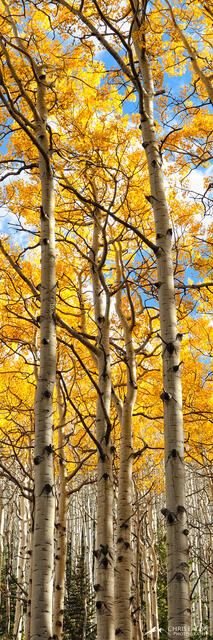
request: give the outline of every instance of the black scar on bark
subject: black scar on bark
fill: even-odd
[[[177,508],[177,513],[180,513],[178,514],[186,512],[186,510],[184,506],[182,505],[178,505]]]
[[[52,486],[48,483],[46,483],[43,488],[40,494],[39,493],[40,497],[44,492],[47,495],[49,495],[51,492],[53,496],[53,486]]]
[[[166,349],[171,356],[175,350],[175,347],[173,343],[171,342],[169,342],[168,344],[167,342]]]
[[[46,450],[48,454],[51,454],[53,452],[53,448],[52,444],[47,445],[44,449],[45,452]]]
[[[170,393],[165,390],[164,390],[162,394],[161,393],[160,398],[164,401],[169,402],[167,401],[171,400],[172,396]]]
[[[40,206],[40,218],[43,220],[49,219],[49,216],[46,214],[45,213],[43,207],[44,206]]]
[[[181,364],[181,361],[178,365],[174,365],[173,367],[173,371],[176,372],[178,372],[179,368]]]
[[[45,390],[43,395],[45,396],[43,397],[50,398],[51,397],[51,393],[48,389],[46,390]]]
[[[116,451],[116,449],[114,445],[113,444],[110,448],[110,453],[115,453]]]
[[[175,518],[174,513],[173,515],[170,511],[167,517],[167,520],[169,524],[172,524],[175,520]]]
[[[123,556],[121,555],[122,556],[118,556],[118,561],[120,564],[123,560]]]
[[[186,581],[186,579],[183,573],[181,572],[176,572],[176,573],[173,578],[174,579],[178,580],[176,581],[179,582],[180,582],[184,580]]]
[[[107,569],[109,562],[108,558],[106,557],[105,557],[101,560],[100,564],[106,569]]]
[[[104,545],[100,544],[101,549],[101,553],[104,555],[107,555],[109,551],[109,547],[108,544]]]
[[[183,337],[183,334],[181,333],[177,333],[176,338],[177,340],[182,341]]]

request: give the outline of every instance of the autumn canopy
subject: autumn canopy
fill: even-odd
[[[212,224],[213,86],[212,40],[213,9],[209,0],[153,0],[85,0],[44,2],[37,0],[0,1],[0,355],[0,636],[5,640],[199,640],[213,639],[212,485],[212,381],[213,333]]]

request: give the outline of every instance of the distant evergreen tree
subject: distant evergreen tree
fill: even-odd
[[[71,570],[71,557],[72,551],[70,542],[68,542],[66,569],[66,584],[64,610],[64,639],[69,640],[96,640],[95,603],[94,597],[91,591],[92,586],[89,582],[85,569],[85,548],[83,539],[82,538],[81,552],[79,555],[76,567],[74,571]]]

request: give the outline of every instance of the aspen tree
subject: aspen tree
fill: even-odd
[[[121,284],[124,277],[121,250],[121,246],[115,247],[117,284],[116,303],[116,311],[120,321],[123,333],[125,346],[125,356],[127,376],[126,389],[126,396],[124,401],[119,403],[120,407],[119,414],[121,426],[120,455],[118,486],[117,513],[116,561],[115,574],[115,631],[117,638],[121,637],[127,640],[131,640],[132,634],[132,623],[130,607],[131,589],[131,566],[132,556],[131,533],[132,501],[132,463],[133,457],[132,434],[132,414],[136,398],[137,389],[136,370],[136,362],[132,336],[135,319],[133,311],[133,306],[128,285],[126,283],[128,301],[130,305],[130,323],[127,319],[122,307],[122,295]]]
[[[5,538],[6,556],[5,567],[5,634],[6,640],[9,640],[11,633],[11,594],[9,581],[10,577],[10,572],[12,564],[12,556],[11,541],[13,526],[13,512],[14,506],[12,502],[8,511],[7,518],[5,524],[5,530],[4,534]]]
[[[200,65],[199,57],[200,57],[198,52],[196,52],[194,45],[191,45],[188,39],[185,35],[178,22],[176,18],[174,10],[172,6],[169,1],[170,0],[165,0],[168,7],[172,23],[185,49],[189,56],[195,74],[200,80],[204,86],[211,103],[213,106],[213,89],[212,76],[205,72],[207,71]]]
[[[35,523],[33,543],[32,601],[31,626],[31,636],[33,640],[42,634],[44,639],[52,635],[52,592],[53,570],[53,552],[55,501],[52,450],[53,402],[53,395],[56,371],[56,341],[55,318],[55,301],[56,291],[55,268],[54,206],[54,190],[52,170],[49,159],[49,142],[46,128],[47,118],[47,112],[45,96],[46,92],[46,74],[41,67],[36,69],[37,75],[37,99],[38,117],[36,123],[36,129],[37,139],[41,148],[39,152],[39,164],[42,194],[41,215],[41,317],[40,340],[40,367],[35,402]]]
[[[32,503],[30,505],[28,516],[28,527],[27,548],[27,552],[29,557],[27,565],[26,580],[27,590],[28,588],[27,597],[27,604],[24,623],[24,640],[30,640],[30,631],[31,615],[32,593],[32,559],[33,537],[33,522]]]
[[[67,510],[66,479],[66,464],[64,458],[64,433],[66,409],[65,405],[63,401],[63,396],[61,390],[60,380],[57,376],[56,383],[58,413],[59,417],[58,432],[59,478],[59,499],[58,510],[56,510],[57,519],[56,524],[57,529],[56,535],[55,570],[54,598],[53,615],[53,635],[57,636],[58,640],[62,638],[63,628],[64,598],[65,580],[66,556],[66,522]]]
[[[96,428],[97,438],[102,448],[103,454],[99,453],[98,458],[97,478],[98,482],[97,497],[97,523],[95,556],[96,560],[96,582],[95,586],[96,594],[97,626],[97,634],[98,640],[113,640],[114,636],[114,573],[113,550],[113,488],[112,465],[112,454],[110,434],[110,424],[109,420],[111,399],[110,345],[109,344],[110,312],[110,297],[103,273],[103,268],[107,255],[105,241],[102,251],[100,246],[105,234],[104,224],[97,200],[97,190],[93,181],[92,190],[97,206],[94,212],[93,237],[90,253],[91,276],[93,288],[93,300],[96,326],[98,330],[98,353],[97,358],[99,391],[97,399],[96,418]]]
[[[133,565],[133,586],[135,595],[134,598],[134,607],[135,611],[134,616],[135,623],[133,633],[133,640],[144,640],[143,627],[141,609],[140,577],[141,559],[141,523],[140,510],[139,495],[137,489],[136,483],[134,483],[134,493],[136,505],[135,514],[134,540],[135,544],[135,557]]]
[[[199,566],[199,531],[196,527],[191,533],[191,544],[193,556],[192,557],[192,575],[195,581],[196,588],[195,591],[193,585],[193,593],[196,598],[192,598],[192,628],[195,627],[201,633],[203,624],[202,613],[202,603],[201,586]],[[193,521],[197,519],[198,507],[198,502],[196,492],[196,487],[194,479],[194,473],[195,471],[192,466],[189,481],[191,510],[193,515],[191,516]]]
[[[157,590],[157,585],[158,569],[157,558],[155,548],[155,543],[154,518],[154,508],[152,500],[148,506],[148,526],[149,560],[149,570],[151,598],[151,606],[152,624],[152,628],[154,628],[153,635],[153,640],[159,640],[159,630],[158,613]]]
[[[3,544],[4,524],[4,508],[3,491],[3,487],[2,482],[1,480],[0,487],[0,606],[1,604],[1,598],[2,590],[1,586],[2,582],[2,570],[3,552]]]
[[[209,566],[208,577],[208,594],[209,616],[209,627],[210,637],[213,637],[213,539],[212,530],[213,508],[213,482],[212,478],[211,471],[208,471],[208,487],[209,491],[208,492],[209,502],[206,517],[208,525],[208,554],[207,558]]]
[[[20,54],[22,59],[28,63],[27,69],[33,72],[37,87],[37,106],[32,100],[15,68],[5,43],[5,39],[1,37],[1,51],[14,83],[20,92],[33,120],[33,126],[24,113],[17,109],[8,94],[7,88],[2,78],[0,93],[0,99],[10,115],[27,134],[38,150],[39,156],[39,170],[41,189],[41,206],[40,210],[41,226],[41,280],[40,297],[41,301],[40,316],[40,366],[35,401],[35,519],[33,541],[32,598],[31,621],[31,638],[35,640],[42,635],[43,640],[48,639],[52,634],[52,601],[53,567],[54,519],[55,502],[52,447],[53,405],[53,394],[55,382],[56,362],[55,298],[56,294],[55,265],[54,201],[54,194],[53,175],[50,161],[49,148],[49,139],[47,130],[46,81],[46,73],[42,65],[38,65],[34,60],[19,35],[17,27],[7,3],[3,0],[2,3],[15,40],[15,47]]]
[[[83,13],[83,8],[77,9],[65,0],[58,0],[57,4],[65,7],[75,16],[79,18],[87,29],[111,55],[126,77],[131,81],[139,96],[139,107],[143,145],[145,151],[150,185],[150,193],[147,197],[153,209],[156,238],[156,245],[154,251],[156,257],[158,277],[157,288],[159,300],[160,324],[163,366],[163,388],[161,396],[164,408],[165,446],[166,504],[164,511],[167,523],[168,616],[169,640],[181,640],[184,634],[185,640],[189,640],[191,632],[191,611],[189,593],[189,553],[187,537],[184,462],[184,447],[182,397],[180,366],[180,348],[182,335],[177,326],[172,255],[172,231],[163,179],[162,160],[155,132],[153,108],[155,92],[151,65],[146,45],[146,14],[147,4],[145,0],[140,7],[135,0],[131,3],[132,19],[129,30],[128,42],[110,20],[109,16],[104,13],[97,2],[94,3],[98,18],[98,28],[88,16]],[[105,34],[101,33],[100,24],[106,29],[110,28],[115,37],[125,49],[129,57],[130,65],[129,67]],[[134,64],[134,50],[139,65],[140,77]]]
[[[23,496],[21,495],[19,499],[20,511],[19,520],[18,525],[19,529],[17,557],[17,582],[16,599],[16,603],[13,634],[17,640],[21,640],[22,636],[23,628],[23,597],[25,582],[25,574],[26,552],[26,524],[25,505],[25,501]]]
[[[142,46],[138,44],[137,35],[138,25],[143,25],[144,17],[140,15],[135,4],[135,13],[133,27],[134,44],[143,80],[140,111],[143,142],[147,160],[150,182],[150,201],[154,212],[157,248],[156,252],[158,275],[158,291],[163,363],[163,375],[164,387],[161,395],[164,406],[165,450],[166,493],[166,507],[164,511],[167,522],[167,560],[168,582],[168,620],[169,640],[184,637],[189,640],[191,632],[191,616],[189,594],[188,550],[186,518],[185,491],[183,422],[180,368],[180,346],[182,335],[178,333],[174,292],[174,283],[171,247],[172,243],[172,235],[162,171],[162,162],[156,137],[154,127],[153,105],[154,89],[151,67],[146,49],[145,34],[142,40]]]

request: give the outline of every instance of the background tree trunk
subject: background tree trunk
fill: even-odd
[[[132,622],[130,606],[131,590],[131,572],[132,550],[131,538],[132,498],[132,467],[133,453],[132,430],[132,414],[136,398],[137,385],[136,376],[136,365],[134,349],[133,345],[132,332],[134,325],[134,317],[132,316],[129,324],[122,309],[121,283],[124,276],[119,248],[115,248],[116,258],[117,283],[118,289],[116,296],[116,309],[121,325],[124,337],[126,369],[127,380],[126,385],[126,396],[122,405],[121,420],[120,458],[118,484],[117,516],[116,560],[115,575],[115,632],[117,637],[127,640],[131,640],[132,632]],[[130,309],[131,311],[131,300],[129,290],[126,295],[129,295]]]
[[[95,319],[98,332],[98,354],[97,358],[98,370],[98,381],[99,391],[97,399],[96,418],[96,434],[103,451],[103,456],[98,451],[98,461],[97,474],[98,478],[97,499],[97,522],[95,555],[96,559],[96,582],[97,636],[98,640],[114,640],[114,584],[113,519],[113,487],[112,464],[112,455],[109,425],[106,416],[110,417],[111,394],[110,349],[109,341],[110,313],[110,298],[104,286],[104,277],[102,271],[102,264],[104,260],[104,253],[100,255],[100,250],[103,233],[101,224],[102,218],[97,203],[97,207],[94,212],[93,241],[90,253]],[[93,184],[93,191],[95,199],[97,199],[95,185]]]
[[[26,524],[25,503],[25,499],[21,494],[19,501],[20,508],[19,521],[18,525],[19,527],[19,543],[18,547],[17,570],[17,579],[16,602],[14,625],[13,634],[17,640],[21,640],[23,631],[23,602],[24,598],[25,576],[26,550]]]
[[[63,629],[64,600],[65,582],[66,554],[66,525],[67,521],[66,486],[66,463],[64,459],[65,452],[64,449],[64,436],[65,418],[66,410],[61,391],[59,378],[57,377],[56,383],[57,395],[57,402],[59,419],[58,430],[58,445],[59,467],[59,501],[58,510],[56,510],[56,528],[57,526],[56,535],[55,571],[54,598],[53,621],[53,635],[57,636],[58,640],[61,640]]]

